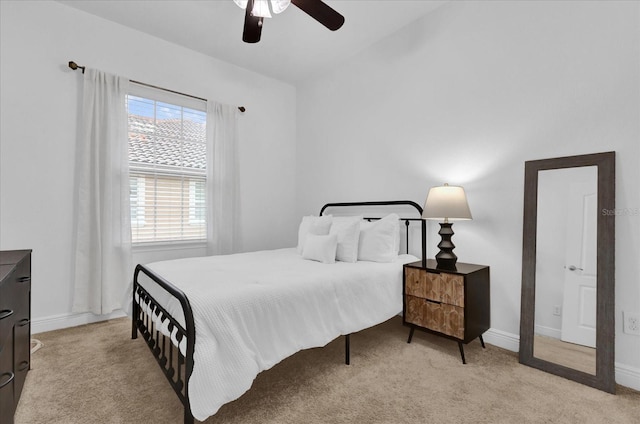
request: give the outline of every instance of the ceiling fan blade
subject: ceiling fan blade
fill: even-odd
[[[303,11],[332,31],[339,29],[343,25],[345,20],[343,16],[339,13],[320,0],[291,0],[291,2]]]
[[[249,43],[256,43],[260,41],[263,22],[263,18],[251,15],[251,11],[253,8],[254,0],[249,0],[246,7],[245,16],[243,35],[243,41]]]

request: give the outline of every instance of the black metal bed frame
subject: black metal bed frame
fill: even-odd
[[[161,277],[155,274],[143,265],[138,264],[135,269],[133,283],[132,339],[137,339],[138,331],[141,334],[176,394],[184,406],[184,424],[194,424],[194,418],[191,412],[189,393],[189,380],[193,371],[195,342],[196,335],[193,314],[188,298],[182,291]],[[422,262],[426,263],[426,223],[421,218],[423,208],[413,201],[403,200],[399,201],[381,201],[330,203],[324,205],[320,211],[321,216],[327,208],[406,205],[414,208],[419,212],[420,218],[399,218],[405,223],[406,239],[406,251],[409,252],[409,229],[410,221],[421,221],[421,244]],[[185,323],[184,327],[161,306],[138,282],[138,276],[142,272],[179,301],[184,315]],[[345,364],[350,365],[350,334],[346,334],[345,339]],[[153,318],[154,314],[160,323],[168,321],[169,336],[165,335],[157,326]],[[186,339],[186,354],[182,353],[181,349],[173,344],[172,337],[174,331],[178,347]],[[368,221],[380,219],[379,217],[372,218],[364,217]]]

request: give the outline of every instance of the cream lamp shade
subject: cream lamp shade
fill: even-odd
[[[469,208],[463,187],[457,186],[450,186],[445,183],[444,186],[432,187],[429,191],[423,210],[422,219],[439,220],[446,223],[450,220],[471,220],[472,216]]]

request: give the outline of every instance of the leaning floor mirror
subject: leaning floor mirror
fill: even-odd
[[[615,328],[614,296],[615,228],[615,151],[593,154],[529,161],[525,162],[522,285],[519,361],[523,364],[573,380],[610,393],[615,393],[614,354]]]

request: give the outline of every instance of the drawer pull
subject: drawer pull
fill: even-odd
[[[21,320],[17,323],[17,326],[21,327],[29,324],[30,323],[30,319],[29,318],[25,318]]]
[[[30,276],[25,276],[23,277],[19,277],[17,281],[21,283],[28,282],[32,281]]]
[[[15,374],[12,372],[6,372],[2,374],[1,373],[0,378],[6,376],[10,377],[4,382],[0,384],[0,389],[1,389],[13,381]]]
[[[27,361],[23,361],[18,365],[17,369],[20,373],[21,372],[29,368],[29,362]]]
[[[0,311],[0,320],[7,318],[12,315],[13,315],[14,311],[12,310],[7,310],[9,309]]]
[[[442,304],[442,302],[429,299],[425,299],[427,302],[435,304],[440,304],[438,305]]]

